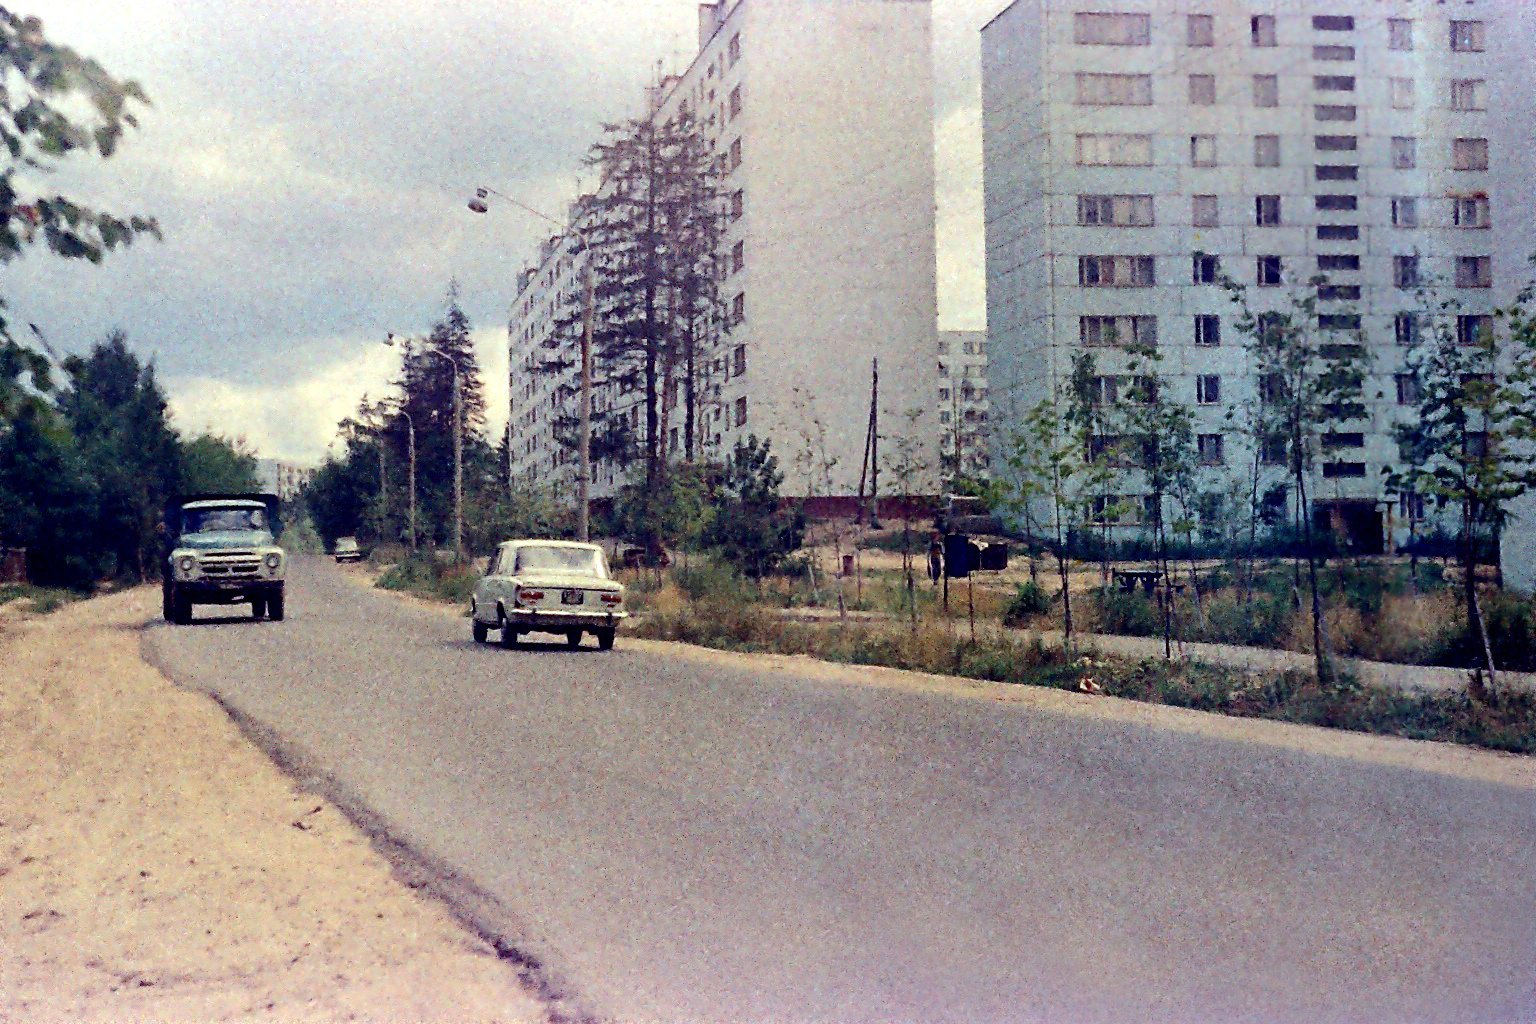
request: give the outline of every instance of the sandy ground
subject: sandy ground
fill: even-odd
[[[158,592],[142,589],[63,608],[49,617],[8,617],[0,631],[0,1021],[529,1021],[543,1019],[538,1006],[489,946],[461,928],[444,909],[402,884],[364,836],[325,801],[300,791],[246,739],[210,699],[174,688],[139,655],[139,628],[158,611]]]

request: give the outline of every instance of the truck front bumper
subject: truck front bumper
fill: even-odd
[[[269,599],[281,595],[283,591],[283,580],[221,579],[204,579],[186,581],[176,581],[174,585],[176,592],[193,603],[202,604],[236,603],[253,598]]]

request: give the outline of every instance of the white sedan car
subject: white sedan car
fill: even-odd
[[[473,637],[478,644],[487,642],[489,630],[499,630],[503,647],[515,647],[523,633],[541,633],[565,636],[569,646],[578,647],[585,633],[593,634],[602,650],[612,649],[619,624],[626,618],[623,584],[611,578],[602,549],[598,545],[550,540],[518,540],[501,543],[472,596],[470,609]]]

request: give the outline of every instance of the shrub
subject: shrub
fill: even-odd
[[[1036,582],[1032,580],[1021,584],[1004,613],[1003,620],[1005,625],[1017,627],[1034,617],[1046,614],[1051,610],[1052,604],[1049,594]]]
[[[471,565],[456,566],[441,562],[431,551],[421,551],[390,567],[378,578],[377,585],[384,589],[410,593],[431,600],[467,605],[480,576]]]
[[[1154,602],[1141,593],[1128,593],[1117,591],[1111,591],[1098,596],[1097,603],[1099,629],[1104,632],[1134,636],[1149,636],[1160,635],[1162,630],[1162,619],[1160,611]]]

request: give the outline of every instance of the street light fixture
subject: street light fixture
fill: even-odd
[[[463,560],[462,531],[463,519],[463,450],[462,396],[460,372],[457,360],[442,352],[433,349],[421,348],[420,353],[427,356],[435,356],[446,361],[453,371],[453,399],[454,495],[455,518],[453,536],[455,564],[461,564]],[[411,422],[410,433],[411,445],[411,511],[413,548],[415,543],[414,426]],[[397,337],[390,332],[383,344],[393,347]]]
[[[578,522],[577,531],[578,541],[589,541],[589,520],[591,465],[592,350],[595,311],[595,289],[593,260],[586,228],[577,228],[584,256],[584,296],[583,327],[581,340],[579,422]],[[488,198],[494,195],[542,219],[565,229],[566,225],[542,212],[492,188],[483,186],[477,188],[466,206],[473,212],[481,215],[488,211]],[[508,459],[512,455],[509,442]]]

